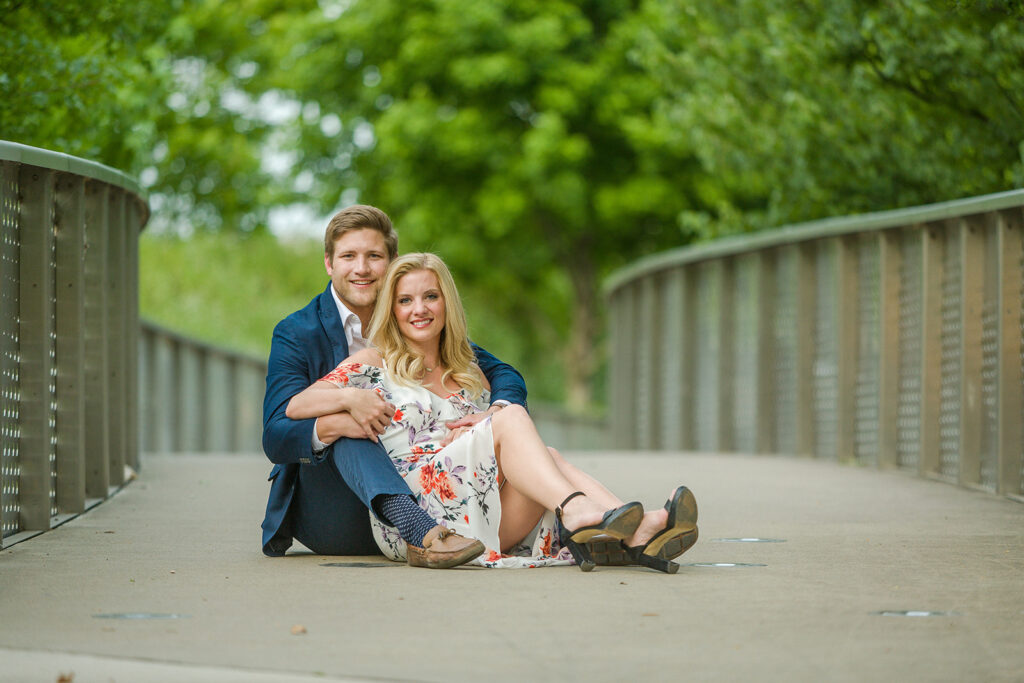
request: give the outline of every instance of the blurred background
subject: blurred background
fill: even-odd
[[[578,413],[601,412],[605,404],[605,329],[602,281],[610,272],[646,254],[699,241],[825,217],[923,204],[1024,186],[1024,2],[1007,0],[641,1],[483,0],[172,0],[156,3],[121,0],[0,0],[0,138],[102,162],[139,178],[153,213],[140,245],[141,315],[187,335],[265,357],[274,324],[324,289],[322,231],[333,212],[355,202],[373,204],[389,212],[400,234],[400,251],[435,250],[452,266],[468,309],[473,339],[524,372],[533,400],[559,403]]]

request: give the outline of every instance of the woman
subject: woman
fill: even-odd
[[[491,567],[538,566],[568,562],[570,554],[584,572],[599,564],[626,564],[631,561],[673,574],[679,566],[670,561],[695,543],[697,536],[695,499],[686,487],[677,488],[664,509],[644,512],[639,502],[624,504],[605,487],[545,446],[524,407],[512,404],[473,426],[447,434],[445,423],[485,409],[488,403],[488,383],[476,365],[468,340],[464,310],[450,273],[439,256],[419,252],[395,259],[387,272],[372,318],[369,337],[374,347],[354,354],[333,371],[291,400],[287,414],[294,419],[317,417],[337,409],[327,393],[342,387],[373,388],[398,409],[381,440],[422,508],[457,533],[482,540],[488,550],[475,562]],[[380,550],[392,560],[404,560],[405,548],[397,533],[371,514],[371,521]]]

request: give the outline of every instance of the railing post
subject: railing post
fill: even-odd
[[[18,456],[20,404],[20,387],[18,359],[20,272],[16,265],[19,261],[19,213],[18,164],[0,161],[0,262],[3,266],[0,270],[0,547],[3,547],[3,538],[19,529],[18,510]]]
[[[207,372],[204,361],[206,356],[180,345],[178,354],[177,391],[174,399],[177,406],[178,423],[177,430],[180,435],[178,446],[183,451],[201,452],[207,445],[208,441],[205,423],[207,419],[209,407],[207,403],[210,395],[205,391],[204,378]]]
[[[696,291],[692,269],[685,269],[679,272],[678,285],[680,289],[682,306],[681,325],[681,341],[682,371],[680,377],[680,402],[677,413],[680,419],[680,449],[695,450],[697,442],[696,416],[697,412],[697,388],[696,365],[698,361],[696,330],[696,318],[697,314]]]
[[[941,373],[941,338],[943,259],[943,235],[941,223],[930,223],[921,227],[922,253],[921,334],[921,397],[920,422],[919,473],[925,476],[939,471],[939,441]]]
[[[139,374],[139,339],[140,331],[139,308],[139,252],[138,245],[142,219],[141,206],[129,196],[127,221],[125,227],[126,319],[125,356],[126,369],[125,376],[125,390],[126,440],[125,462],[137,471],[140,467],[139,457],[140,443],[140,409],[138,372]]]
[[[796,414],[796,446],[798,454],[808,456],[815,454],[816,434],[816,419],[814,407],[816,328],[817,299],[819,292],[815,262],[815,250],[820,242],[815,241],[797,245],[796,250],[797,291],[796,316],[797,327],[795,368]]]
[[[777,366],[775,333],[773,324],[776,312],[778,254],[773,250],[758,251],[757,270],[758,274],[757,347],[757,368],[756,451],[760,453],[769,453],[776,450],[777,439],[775,434],[777,421],[775,408],[777,400],[777,391],[776,372]]]
[[[138,387],[140,423],[139,430],[140,453],[155,452],[154,430],[156,405],[153,394],[154,382],[153,370],[155,366],[154,345],[154,335],[140,324],[139,343]]]
[[[718,261],[719,299],[719,307],[718,314],[719,326],[717,338],[718,354],[718,366],[717,380],[718,386],[717,449],[728,452],[735,449],[735,408],[734,382],[736,361],[734,323],[736,314],[735,301],[736,264],[734,258],[725,258]]]
[[[125,288],[125,278],[126,266],[124,233],[127,228],[125,213],[125,194],[116,189],[108,195],[110,228],[107,244],[108,251],[107,276],[108,291],[107,306],[108,333],[106,339],[110,361],[107,368],[109,381],[108,410],[110,442],[109,457],[109,485],[116,486],[123,483],[126,444],[126,366],[126,309],[128,298]]]
[[[897,464],[898,419],[899,391],[900,317],[900,276],[902,261],[899,242],[901,233],[896,231],[884,231],[879,234],[879,287],[878,291],[879,319],[878,404],[878,463],[881,468],[894,468]]]
[[[638,320],[635,353],[637,357],[638,373],[636,384],[638,392],[637,401],[638,425],[637,446],[642,449],[649,450],[658,448],[658,417],[660,398],[659,366],[660,354],[660,328],[657,279],[652,276],[643,280],[639,285]]]
[[[613,387],[612,393],[618,396],[621,400],[620,430],[618,443],[620,447],[632,450],[637,449],[638,419],[637,401],[639,389],[636,384],[637,356],[634,350],[638,342],[637,335],[637,309],[636,284],[623,289],[619,296],[619,309],[622,313],[621,327],[618,331],[620,342],[618,361],[623,367],[623,382],[620,387]]]
[[[84,361],[85,313],[85,179],[80,175],[62,174],[58,178],[56,188],[57,209],[56,222],[56,292],[57,434],[56,464],[57,474],[56,498],[58,511],[77,514],[85,509],[85,365]]]
[[[21,201],[20,308],[19,350],[20,358],[20,386],[19,495],[21,528],[25,530],[45,530],[50,528],[51,512],[50,494],[52,475],[50,458],[53,429],[50,425],[53,316],[53,272],[54,224],[53,215],[54,171],[28,166],[22,166],[19,175]]]
[[[110,187],[105,183],[87,182],[85,201],[86,241],[84,269],[86,274],[85,297],[85,343],[86,421],[86,498],[103,498],[107,496],[110,484],[109,464],[110,440],[110,385],[108,367],[112,360],[106,338],[110,333],[108,326],[108,288],[106,283],[108,268],[108,224]]]
[[[1022,376],[1022,294],[1022,269],[1024,265],[1024,212],[1020,209],[997,214],[996,231],[999,276],[998,309],[999,314],[997,375],[998,389],[997,450],[997,493],[1018,496],[1024,493],[1022,476],[1022,406],[1024,387]]]
[[[960,380],[960,448],[959,484],[964,485],[976,485],[980,483],[982,420],[982,390],[981,386],[982,346],[983,272],[985,265],[985,239],[983,227],[975,217],[958,220],[961,269]]]
[[[692,301],[692,288],[689,283],[688,270],[684,268],[672,268],[664,279],[665,293],[663,307],[665,314],[663,351],[661,355],[663,376],[670,379],[663,384],[661,414],[662,429],[661,433],[662,445],[684,450],[694,448],[693,415],[694,386],[693,369],[695,352],[693,344],[693,320],[695,314]]]
[[[839,462],[849,462],[855,460],[856,410],[856,391],[858,367],[859,315],[857,302],[858,288],[857,255],[854,237],[845,236],[837,239],[837,286],[834,294],[837,298],[837,374],[836,455]]]

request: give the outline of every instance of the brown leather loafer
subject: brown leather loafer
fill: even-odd
[[[410,566],[444,569],[461,565],[474,559],[485,551],[485,546],[481,541],[464,537],[439,524],[429,531],[424,538],[422,548],[407,544],[407,561]]]

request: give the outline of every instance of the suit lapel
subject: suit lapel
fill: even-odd
[[[336,303],[330,290],[331,284],[330,281],[319,299],[319,316],[325,333],[331,344],[333,357],[331,367],[332,369],[342,362],[349,354],[348,345],[342,321],[340,317]]]

